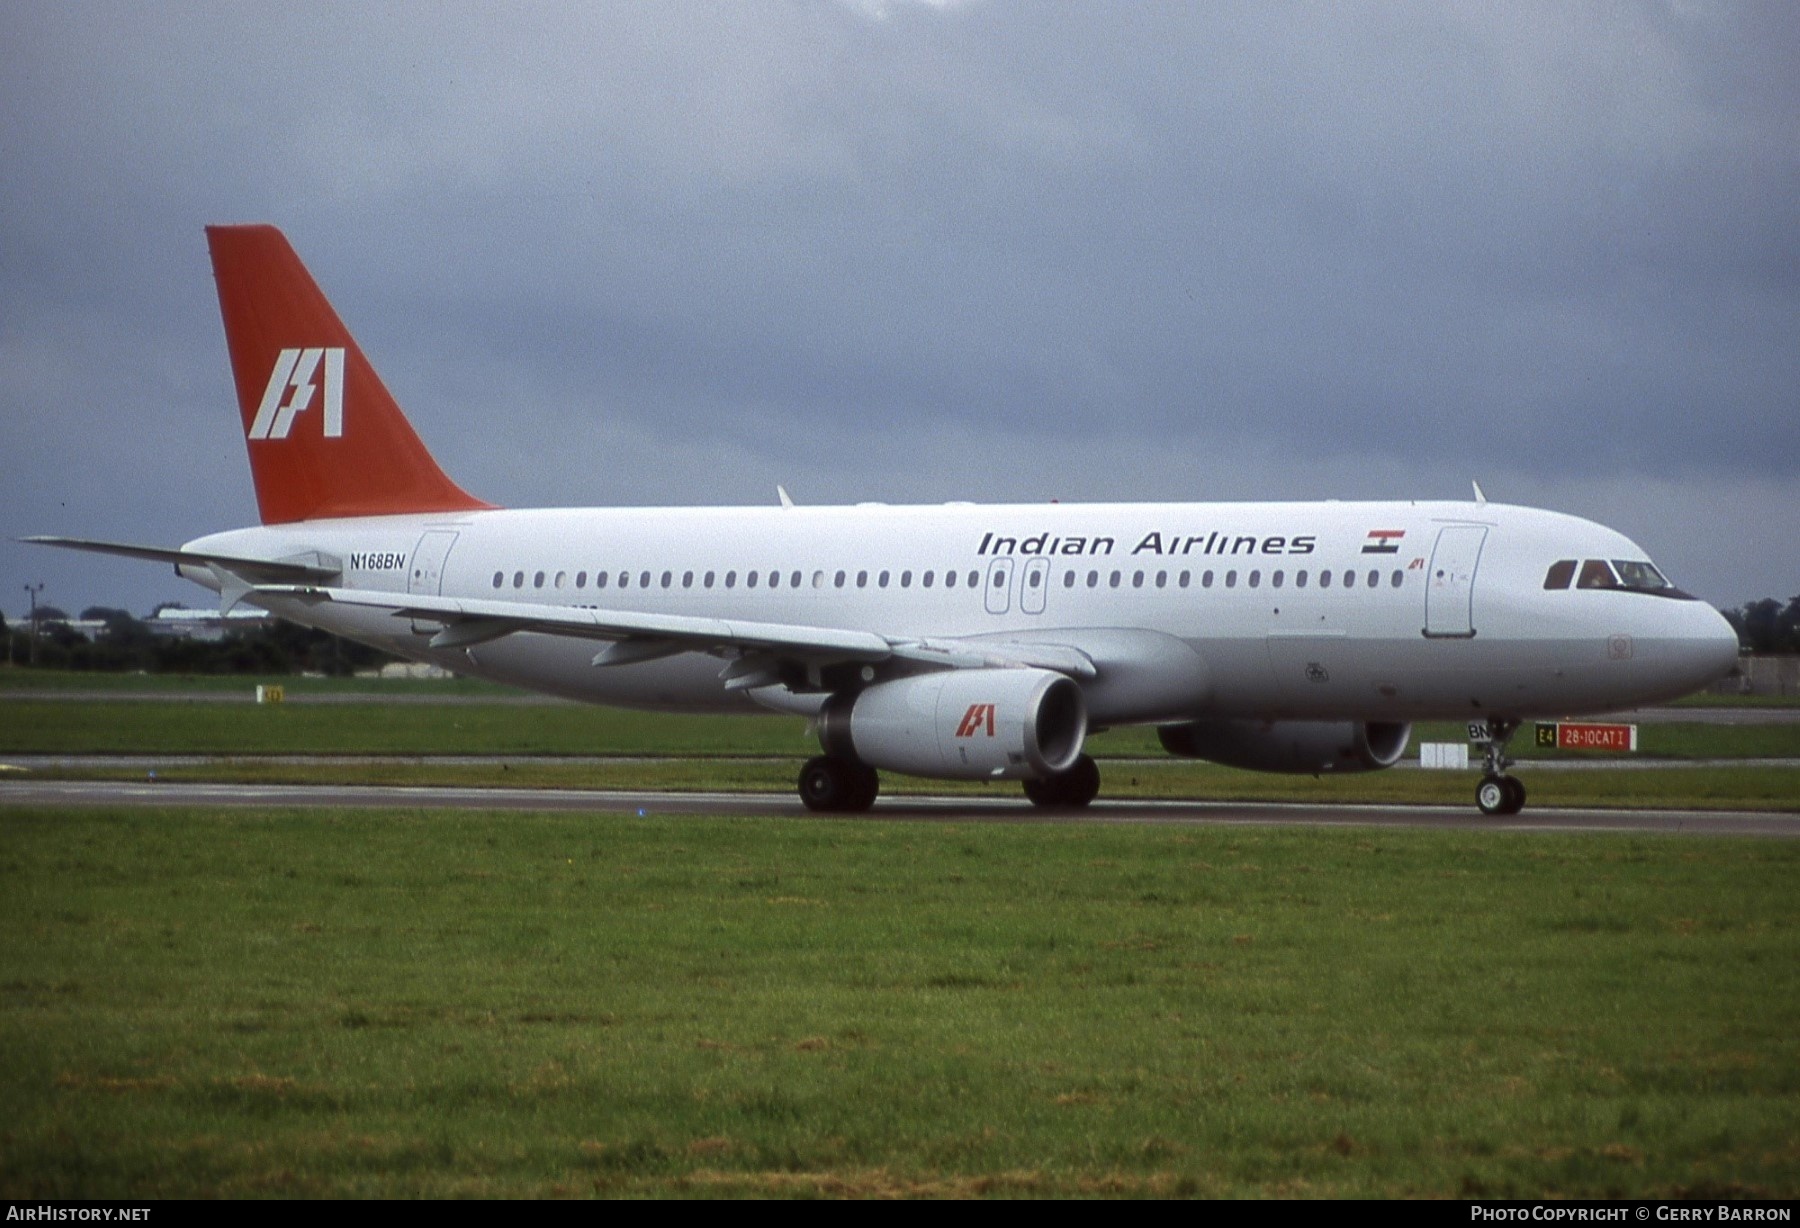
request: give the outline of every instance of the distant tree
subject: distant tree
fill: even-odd
[[[34,615],[36,622],[40,625],[53,622],[60,623],[65,623],[69,621],[69,617],[65,611],[58,607],[40,604],[35,606]]]
[[[1742,649],[1757,654],[1787,654],[1800,653],[1800,594],[1783,604],[1772,597],[1751,602],[1738,609],[1722,612],[1737,633]]]
[[[111,607],[91,606],[84,609],[79,616],[82,621],[97,621],[111,623],[122,621],[131,622],[137,620],[127,611]]]

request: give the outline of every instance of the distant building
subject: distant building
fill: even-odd
[[[228,632],[258,629],[272,622],[275,617],[262,609],[242,607],[228,612],[167,607],[143,622],[152,634],[159,637],[218,643]]]
[[[1783,655],[1759,655],[1741,657],[1736,671],[1709,688],[1710,693],[1732,695],[1765,695],[1788,696],[1800,695],[1800,657]]]

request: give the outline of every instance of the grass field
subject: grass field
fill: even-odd
[[[1800,845],[1785,841],[1431,832],[908,825],[871,821],[734,821],[476,813],[30,811],[0,811],[0,1194],[12,1198],[225,1195],[1009,1195],[1794,1196],[1800,1192],[1800,932],[1791,903]]]
[[[667,813],[648,818],[503,813],[0,809],[0,1196],[379,1195],[1344,1195],[1795,1196],[1800,1190],[1800,956],[1789,898],[1799,850],[1788,841],[1431,832],[922,825],[857,821],[683,819],[680,790],[787,789],[813,744],[793,718],[672,718],[569,705],[519,705],[478,684],[325,682],[319,696],[376,688],[367,702],[270,706],[186,701],[163,680],[143,680],[144,699],[47,700],[0,681],[0,751],[241,754],[240,761],[160,769],[168,777],[670,789]],[[1097,736],[1110,796],[1466,803],[1474,774],[1403,771],[1325,778],[1267,776],[1166,758],[1143,730]],[[1533,804],[1800,807],[1800,768],[1679,766],[1642,771],[1528,771]],[[1800,727],[1644,724],[1644,752],[1666,759],[1800,757]],[[269,754],[375,756],[355,763],[267,763]],[[886,790],[979,788],[888,777]],[[445,754],[504,755],[500,763],[444,764]],[[456,698],[453,704],[380,703],[381,696]]]

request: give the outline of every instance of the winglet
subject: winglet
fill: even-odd
[[[323,518],[486,509],[493,506],[470,496],[443,473],[284,236],[269,225],[208,226],[207,235],[253,477],[263,523],[276,524]]]

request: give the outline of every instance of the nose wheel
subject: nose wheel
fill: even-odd
[[[1526,798],[1526,790],[1522,782],[1512,776],[1488,775],[1483,777],[1477,788],[1476,797],[1478,808],[1486,815],[1510,815],[1519,813],[1523,808]]]
[[[1505,748],[1520,724],[1517,720],[1494,718],[1487,722],[1489,736],[1484,744],[1484,774],[1476,789],[1476,803],[1481,812],[1487,815],[1510,815],[1519,813],[1525,804],[1527,793],[1522,781],[1506,774],[1506,770],[1514,761],[1505,755]]]

